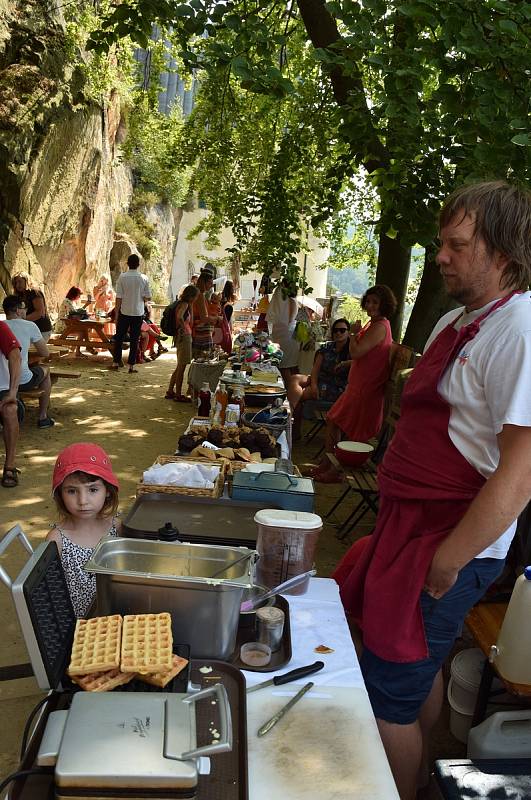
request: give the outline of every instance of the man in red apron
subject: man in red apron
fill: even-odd
[[[465,305],[442,318],[435,328],[403,394],[400,422],[379,472],[380,508],[374,534],[340,589],[345,609],[362,622],[364,647],[361,666],[379,729],[402,800],[415,798],[429,731],[439,715],[442,701],[441,668],[469,610],[501,572],[517,518],[531,497],[531,293],[526,291],[531,281],[531,195],[502,182],[471,185],[450,196],[440,216],[440,247],[437,260],[449,295]]]

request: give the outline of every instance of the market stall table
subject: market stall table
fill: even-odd
[[[335,800],[339,798],[359,798],[365,800],[398,800],[398,795],[377,728],[339,596],[337,584],[331,579],[312,579],[307,594],[287,596],[290,607],[293,658],[287,667],[276,673],[244,672],[248,686],[295,668],[310,664],[319,658],[325,662],[325,668],[309,677],[314,686],[269,733],[258,739],[257,729],[293,697],[308,679],[278,687],[268,687],[247,695],[247,715],[250,800],[269,800],[276,797],[285,800]],[[323,655],[314,649],[322,644],[333,651]]]
[[[66,329],[59,335],[55,336],[50,340],[50,344],[56,346],[60,344],[65,346],[74,351],[80,347],[92,348],[108,350],[112,356],[114,344],[105,333],[104,328],[107,321],[92,319],[83,320],[72,318],[62,318]],[[89,338],[92,332],[94,338]]]
[[[321,660],[325,661],[325,668],[311,676],[314,686],[269,733],[258,739],[257,729],[300,690],[300,683],[290,683],[283,687],[262,689],[247,695],[247,715],[249,800],[269,800],[276,797],[285,800],[332,800],[354,797],[366,800],[399,800],[365,688],[335,582],[330,579],[312,579],[307,594],[289,597],[293,658],[283,672]],[[33,792],[29,795],[16,790],[12,797],[45,800],[49,795],[50,777],[32,779]],[[272,677],[275,673],[245,671],[248,686]],[[42,731],[42,725],[39,733],[31,738],[30,749],[34,754]],[[314,652],[322,644],[332,651],[325,654]]]

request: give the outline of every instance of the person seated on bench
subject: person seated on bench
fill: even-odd
[[[90,296],[84,304],[78,304],[82,294],[82,289],[76,286],[72,286],[68,291],[60,306],[58,314],[58,318],[53,331],[58,334],[63,334],[67,328],[64,319],[75,315],[75,313],[87,308],[93,301]],[[80,346],[74,352],[75,357],[85,356],[87,354],[81,352]],[[97,355],[98,351],[92,347],[86,348],[87,352],[93,355]],[[77,338],[81,339],[83,334],[79,333]]]
[[[49,356],[48,347],[35,323],[25,319],[26,309],[24,302],[16,295],[8,295],[3,302],[3,309],[6,316],[6,323],[20,344],[21,352],[21,373],[18,393],[38,389],[43,391],[39,398],[39,416],[37,424],[38,428],[48,428],[55,424],[54,419],[48,416],[48,412],[51,390],[51,381],[48,367],[39,365],[29,366],[28,361],[28,353],[30,345],[33,344],[38,354],[45,358]]]
[[[6,488],[15,488],[18,484],[18,471],[15,464],[16,450],[19,432],[19,420],[18,416],[19,406],[16,395],[20,377],[21,361],[19,342],[11,331],[6,322],[0,321],[0,419],[5,449],[5,459],[1,481],[1,485]],[[22,410],[22,403],[19,408]]]
[[[307,375],[298,374],[290,377],[287,393],[293,416],[293,437],[295,441],[300,438],[303,413],[303,402],[308,401],[321,401],[330,405],[335,402],[344,390],[347,384],[351,361],[349,351],[349,336],[350,324],[348,320],[340,318],[333,323],[331,332],[332,336],[332,341],[324,343],[316,353],[311,374]]]

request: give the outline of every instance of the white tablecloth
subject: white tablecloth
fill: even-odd
[[[364,687],[357,657],[340,599],[338,586],[334,580],[314,578],[310,580],[308,592],[302,595],[285,595],[289,603],[293,657],[289,664],[276,672],[266,674],[255,672],[245,671],[247,685],[251,686],[274,675],[321,660],[325,662],[325,669],[298,682],[304,684],[310,679],[317,685],[328,685],[344,687]],[[314,648],[320,645],[328,646],[335,652],[328,654],[315,653]]]
[[[324,669],[295,683],[261,689],[247,695],[248,756],[249,760],[249,800],[399,800],[395,786],[364,685],[335,582],[330,579],[312,579],[307,594],[299,596],[288,596],[292,631],[293,659],[279,673],[321,660],[325,662]],[[257,730],[288,702],[303,684],[313,680],[314,686],[264,737],[257,737]],[[249,685],[265,680],[278,673],[257,673],[245,671],[245,677]],[[329,654],[316,654],[314,648],[323,643],[335,651]]]

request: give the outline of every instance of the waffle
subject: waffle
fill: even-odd
[[[146,683],[163,689],[169,682],[187,666],[188,660],[173,654],[173,662],[172,667],[169,671],[150,674],[138,675],[139,679]]]
[[[172,669],[172,651],[173,643],[171,627],[171,617],[169,613],[125,615],[122,634],[121,665],[122,671],[149,674],[167,672]]]
[[[125,684],[135,678],[135,673],[123,673],[119,668],[115,668],[104,672],[97,672],[85,675],[76,676],[72,676],[72,680],[77,684],[85,691],[98,692],[110,691],[118,686]]]
[[[122,626],[122,617],[118,615],[91,618],[87,620],[81,619],[77,620],[72,648],[70,665],[67,671],[69,676],[86,675],[91,673],[108,671],[120,667],[120,637]]]

